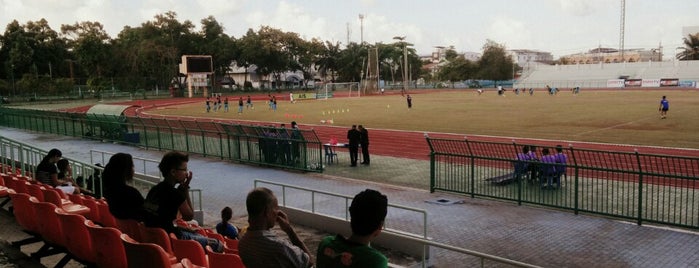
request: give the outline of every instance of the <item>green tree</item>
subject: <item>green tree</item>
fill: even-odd
[[[202,45],[198,54],[211,55],[213,60],[213,66],[216,77],[223,77],[228,71],[233,60],[238,57],[239,52],[234,39],[224,33],[224,28],[212,15],[206,18],[201,20],[202,30],[200,34],[201,38],[200,44]]]
[[[68,46],[70,47],[78,62],[83,68],[88,76],[93,77],[102,77],[105,66],[109,66],[112,58],[111,39],[99,22],[81,22],[70,25],[61,25],[61,32],[66,38]]]
[[[321,55],[315,64],[318,66],[318,70],[320,75],[324,78],[329,75],[334,82],[336,76],[336,72],[338,68],[338,62],[341,54],[340,43],[338,42],[333,43],[329,41],[325,41],[324,46],[322,50]]]
[[[368,50],[366,46],[352,42],[347,46],[347,48],[341,51],[338,61],[338,67],[337,71],[338,75],[338,82],[357,82],[361,80],[361,76],[365,62],[368,54]]]
[[[33,22],[31,20],[24,25],[20,25],[16,20],[8,24],[4,33],[0,40],[0,60],[5,71],[1,74],[6,79],[18,81],[23,80],[25,76],[29,75],[39,82],[44,79],[49,80],[53,76],[54,72],[58,73],[63,58],[67,51],[64,40],[59,37],[58,33],[52,30],[45,19]],[[38,87],[33,87],[34,82],[15,83],[13,90],[15,95],[27,94],[50,94],[54,92],[42,90]]]
[[[482,79],[498,81],[512,79],[513,75],[513,68],[514,64],[513,60],[506,52],[505,46],[497,43],[491,40],[487,40],[486,44],[483,47],[483,55],[478,62],[479,70],[478,76]]]
[[[699,33],[694,35],[690,34],[686,37],[683,38],[683,42],[684,46],[683,50],[681,52],[677,53],[676,58],[679,60],[699,60]]]
[[[458,81],[462,81],[473,77],[477,70],[477,65],[470,61],[465,59],[463,55],[460,55],[451,59],[449,62],[442,66],[437,74],[438,79],[445,81],[449,81],[454,88],[454,82]]]

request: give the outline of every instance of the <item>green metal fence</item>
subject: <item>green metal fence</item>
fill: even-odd
[[[272,126],[252,126],[210,121],[179,120],[160,118],[146,118],[93,114],[84,114],[23,109],[0,108],[0,125],[10,127],[54,134],[125,143],[160,150],[174,150],[246,163],[314,172],[323,172],[323,147],[316,133],[312,130],[284,129]]]
[[[522,151],[523,146],[533,146],[540,160],[545,146],[511,143],[479,142],[464,140],[434,139],[426,137],[431,150],[430,171],[430,190],[450,192],[468,195],[472,197],[484,197],[571,210],[576,213],[583,212],[615,217],[642,223],[655,223],[695,229],[699,229],[699,158],[583,149],[564,147],[563,152],[567,157],[567,164],[517,160],[517,154]],[[553,167],[565,171],[558,182],[549,186],[542,170]],[[522,163],[532,168],[523,173],[515,167]],[[549,148],[550,152],[555,153],[554,148]]]

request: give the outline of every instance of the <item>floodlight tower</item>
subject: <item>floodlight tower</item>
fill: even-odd
[[[625,0],[621,0],[621,6],[620,27],[620,38],[619,49],[621,54],[621,58],[622,62],[625,61],[624,56],[624,46],[625,16]]]
[[[366,15],[362,14],[357,15],[359,16],[360,22],[360,41],[361,43],[359,44],[363,44],[363,21],[365,17],[365,16]]]

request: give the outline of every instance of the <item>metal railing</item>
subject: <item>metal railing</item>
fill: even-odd
[[[117,142],[161,150],[174,150],[245,163],[247,163],[313,172],[322,172],[324,159],[322,144],[313,130],[299,130],[285,129],[269,126],[259,126],[232,124],[220,122],[203,122],[191,120],[179,120],[163,118],[147,118],[106,115],[63,112],[5,108],[0,107],[0,125],[16,128],[61,135]]]
[[[37,166],[48,152],[47,150],[21,142],[0,136],[0,163],[11,168],[13,174],[29,177],[33,177],[33,174]],[[101,197],[102,189],[102,178],[99,174],[104,170],[104,166],[100,166],[63,156],[63,158],[68,160],[74,171],[74,178],[81,189],[85,189],[95,193],[97,197]],[[161,178],[157,175],[148,174],[144,168],[141,172],[137,172],[134,178],[133,186],[137,189],[145,196],[150,188],[160,182]],[[190,189],[190,195],[192,202],[193,209],[196,211],[202,211],[203,206],[201,189]],[[93,154],[99,154],[98,159],[102,160],[101,163],[106,163],[113,153],[102,151],[90,150],[90,162],[94,162]],[[151,165],[158,162],[154,160],[136,157],[134,157],[134,162]],[[77,179],[80,177],[84,179]]]
[[[483,253],[449,245],[433,241],[428,238],[427,229],[427,212],[424,210],[388,203],[389,213],[384,223],[385,232],[389,232],[402,239],[409,240],[422,244],[425,248],[421,261],[422,267],[427,267],[428,263],[425,257],[427,253],[427,247],[431,246],[470,256],[477,257],[480,263],[480,267],[486,267],[486,260],[502,264],[506,264],[516,267],[539,267],[533,265]],[[279,189],[280,202],[280,206],[294,208],[310,212],[313,214],[342,219],[347,222],[350,222],[349,212],[349,208],[351,201],[354,197],[330,192],[317,190],[309,188],[262,180],[254,180],[254,187],[262,185],[272,185],[275,189]],[[405,220],[405,213],[392,213],[392,210],[400,210],[409,213],[414,213],[419,214],[422,219],[422,233],[416,233],[407,229],[397,229],[391,222],[391,214],[401,218],[401,222]],[[291,196],[300,196],[311,197],[301,204],[291,205]],[[341,199],[334,205],[343,205],[340,209],[333,209],[330,201],[325,197],[331,197]],[[289,193],[293,191],[301,193]],[[321,212],[321,208],[326,211]]]
[[[541,158],[544,147],[556,154],[551,145],[484,142],[477,142],[465,140],[434,139],[426,137],[431,150],[430,171],[430,190],[458,193],[475,197],[484,197],[571,210],[575,213],[584,212],[614,217],[634,221],[638,224],[647,223],[656,223],[699,230],[699,158],[646,154],[635,152],[622,152],[581,149],[571,147],[561,148],[568,161],[564,164],[539,161],[519,161],[516,157],[525,145],[541,148],[532,150]],[[565,170],[559,181],[544,172],[552,168]],[[515,167],[521,163],[530,168],[525,172],[518,172]],[[549,177],[554,183],[549,183]]]

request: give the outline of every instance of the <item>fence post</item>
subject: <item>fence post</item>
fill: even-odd
[[[427,133],[424,133],[424,136],[430,149],[430,193],[434,193],[435,191],[435,186],[434,188],[435,182],[435,154],[434,149],[432,145],[429,137]]]
[[[643,206],[642,202],[643,198],[643,171],[640,159],[640,156],[637,148],[634,148],[634,154],[635,154],[638,166],[638,206],[637,225],[642,225],[642,218]]]
[[[579,170],[575,155],[576,155],[573,148],[572,144],[569,144],[569,147],[570,153],[574,168],[574,205],[573,210],[575,215],[579,215],[579,184],[578,186],[579,181],[578,180]]]
[[[520,207],[522,204],[522,190],[523,184],[522,182],[523,180],[521,175],[514,175],[516,178],[518,182],[517,183],[517,203]],[[519,161],[519,157],[518,156],[519,152],[517,149],[517,145],[515,140],[513,138],[512,142],[514,149],[514,153],[513,155],[517,156],[517,161]]]
[[[475,158],[470,147],[470,144],[466,136],[464,138],[464,142],[466,143],[467,151],[469,156],[470,162],[470,177],[469,175],[471,198],[475,198]]]

